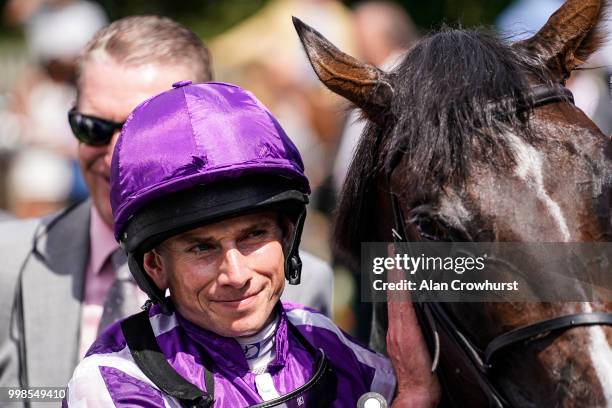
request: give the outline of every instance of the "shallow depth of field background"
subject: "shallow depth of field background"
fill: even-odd
[[[511,40],[520,39],[538,29],[563,0],[400,0],[384,3],[392,11],[386,13],[362,7],[364,2],[327,0],[127,0],[1,0],[2,22],[0,29],[0,211],[0,216],[34,217],[55,211],[70,203],[88,197],[76,163],[76,143],[66,122],[66,113],[74,100],[74,85],[69,74],[53,71],[53,59],[73,59],[78,52],[67,47],[80,34],[84,43],[92,26],[135,14],[159,14],[173,18],[196,32],[211,49],[216,80],[236,83],[254,92],[273,112],[303,154],[307,173],[312,183],[313,195],[302,247],[333,264],[335,272],[334,317],[340,326],[362,338],[369,319],[367,305],[360,304],[356,286],[359,271],[349,271],[334,260],[329,248],[330,222],[340,186],[361,128],[347,103],[321,86],[307,62],[291,23],[291,15],[297,16],[321,32],[346,52],[385,68],[390,68],[417,39],[443,26],[497,30]],[[611,53],[609,48],[595,56],[589,64],[597,69],[577,73],[569,82],[578,103],[608,135],[612,130],[609,80]],[[38,17],[51,9],[86,4],[84,13],[92,18],[93,23],[84,24],[78,13],[59,28]],[[384,33],[374,30],[387,24],[391,27],[403,26],[403,46],[385,44]],[[73,23],[78,34],[68,32]]]

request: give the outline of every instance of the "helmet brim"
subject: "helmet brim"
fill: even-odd
[[[269,177],[250,177],[218,183],[199,186],[166,196],[146,206],[130,220],[121,236],[121,243],[127,252],[138,252],[142,254],[154,248],[168,238],[199,227],[238,215],[270,209],[285,213],[291,217],[297,217],[308,202],[308,196],[295,188],[295,183],[290,180],[267,176]]]

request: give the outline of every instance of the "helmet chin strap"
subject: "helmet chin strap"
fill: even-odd
[[[300,284],[301,278],[302,262],[299,253],[299,246],[301,241],[301,237],[306,215],[306,209],[304,205],[304,208],[299,215],[296,222],[292,242],[285,261],[285,277],[290,285],[296,285]]]

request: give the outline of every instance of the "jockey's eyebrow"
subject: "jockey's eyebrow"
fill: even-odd
[[[197,230],[193,230],[176,237],[176,242],[181,245],[203,243],[211,243],[219,240],[213,234],[203,234]],[[251,222],[247,222],[246,225],[232,232],[232,235],[239,237],[243,236],[257,229],[272,229],[277,227],[280,228],[273,219],[258,219]]]
[[[272,220],[265,219],[263,220],[258,220],[254,223],[241,229],[239,233],[246,233],[254,231],[252,230],[263,229],[271,229],[276,227],[280,227],[276,222]]]

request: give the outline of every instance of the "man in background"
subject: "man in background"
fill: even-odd
[[[0,274],[5,292],[2,296],[2,318],[0,322],[0,386],[65,386],[73,370],[101,329],[116,320],[137,311],[146,297],[136,286],[130,277],[124,253],[114,239],[112,229],[113,220],[109,198],[109,172],[113,147],[121,127],[134,107],[179,81],[207,82],[213,79],[208,50],[194,33],[170,19],[156,16],[136,16],[122,19],[99,31],[84,49],[78,62],[76,106],[68,113],[72,129],[79,142],[78,159],[91,198],[58,214],[39,220],[2,223],[0,230],[0,258],[7,261],[0,268]],[[321,261],[307,254],[302,254],[305,270],[314,272],[309,276],[305,275],[299,292],[288,293],[287,298],[329,311],[331,306],[331,269]]]
[[[403,55],[418,38],[417,30],[410,17],[402,7],[397,4],[386,1],[367,1],[358,4],[354,10],[354,21],[355,39],[359,58],[387,71],[391,70],[400,60]],[[364,127],[364,123],[359,121],[359,113],[356,109],[349,116],[341,136],[332,174],[334,190],[339,193],[342,186],[356,147]]]
[[[410,17],[402,7],[397,4],[387,1],[366,1],[356,5],[354,12],[354,34],[359,58],[365,61],[388,71],[401,60],[402,56],[418,38],[417,30]],[[360,120],[361,111],[356,109],[348,113],[345,126],[341,134],[331,176],[331,183],[336,197],[340,192],[366,122]],[[350,271],[356,288],[353,294],[352,310],[354,315],[360,317],[355,319],[356,326],[353,331],[357,338],[365,343],[369,342],[371,324],[372,304],[360,302],[361,284],[360,271]]]

